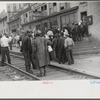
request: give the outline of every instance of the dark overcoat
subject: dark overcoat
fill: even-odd
[[[65,62],[66,58],[65,54],[64,41],[65,41],[64,37],[61,36],[58,40],[57,45],[58,49],[58,53],[57,51],[58,55],[58,58],[59,62]]]
[[[39,36],[33,41],[32,46],[32,52],[33,52],[37,62],[38,66],[38,67],[42,67],[50,64],[49,55],[47,44],[48,44],[48,40],[45,39]]]

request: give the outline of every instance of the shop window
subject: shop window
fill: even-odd
[[[43,5],[41,8],[41,11],[43,11]]]
[[[66,15],[66,23],[67,25],[70,21],[70,16],[68,15]]]
[[[7,7],[8,12],[10,12],[10,6]]]
[[[54,3],[53,2],[53,6],[56,6],[58,4]]]
[[[74,13],[74,21],[77,22],[78,21],[78,17],[77,13]]]
[[[63,10],[64,9],[64,5],[63,7],[60,7],[60,10]]]
[[[47,10],[47,5],[44,5],[44,10]]]
[[[17,5],[13,4],[13,10],[16,11],[16,6]]]
[[[66,17],[64,16],[62,16],[62,24],[65,24],[66,22]]]
[[[27,18],[27,13],[26,16]]]
[[[74,14],[70,14],[70,22],[73,23],[74,21]]]
[[[56,5],[53,9],[53,12],[57,12],[57,7]]]

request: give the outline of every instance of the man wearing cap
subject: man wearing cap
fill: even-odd
[[[8,63],[11,64],[11,61],[9,51],[9,42],[10,42],[9,38],[5,37],[8,35],[5,33],[4,33],[0,41],[1,49],[1,66],[2,66],[6,65],[4,64],[5,62],[5,58],[6,60],[5,55],[7,56]]]
[[[31,68],[31,61],[30,56],[32,53],[32,49],[30,36],[32,35],[32,31],[31,33],[28,29],[27,32],[23,35],[22,40],[22,53],[24,57],[26,69],[27,72],[32,73]]]
[[[68,60],[68,65],[70,65],[74,63],[73,55],[72,51],[74,43],[75,42],[71,39],[73,38],[70,38],[68,33],[65,33],[65,39],[66,37],[64,44],[66,51],[66,56]]]

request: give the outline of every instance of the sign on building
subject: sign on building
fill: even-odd
[[[92,25],[93,23],[93,16],[91,15],[89,16],[87,16],[87,23],[88,25]]]

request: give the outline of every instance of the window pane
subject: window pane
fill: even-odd
[[[57,6],[54,7],[54,12],[57,12]]]
[[[56,3],[53,3],[53,6],[56,6]]]
[[[74,21],[74,15],[72,14],[70,14],[70,22],[73,23]]]
[[[62,23],[63,24],[67,23],[66,22],[65,16],[63,16],[61,17]]]
[[[78,16],[76,12],[74,14],[74,22],[78,22]]]
[[[66,15],[66,23],[67,25],[70,21],[69,15]]]

